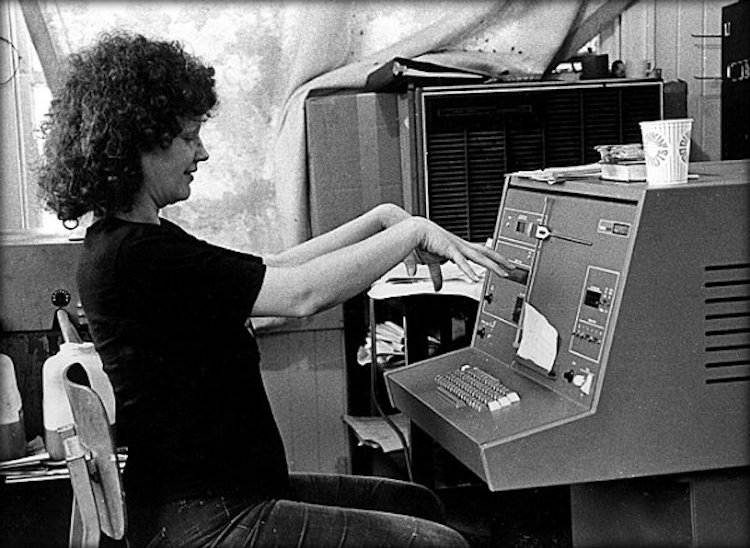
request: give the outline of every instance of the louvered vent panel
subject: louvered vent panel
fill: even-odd
[[[468,169],[467,138],[466,131],[459,131],[452,133],[437,133],[428,135],[427,144],[427,166],[430,184],[428,193],[429,217],[445,228],[465,238],[468,231]]]
[[[544,167],[558,167],[579,164],[583,162],[582,153],[582,122],[581,93],[578,89],[549,95],[546,104],[546,116],[545,120],[546,134],[545,144],[546,152],[546,159]]]
[[[584,134],[583,139],[583,163],[595,162],[601,159],[600,155],[595,149],[596,145],[622,143],[621,128],[620,93],[618,89],[593,89],[582,91],[584,108],[583,125]]]
[[[519,170],[530,170],[544,168],[544,141],[542,127],[538,126],[529,125],[522,127],[506,127],[507,145],[507,167],[508,171],[513,172]]]
[[[459,132],[432,134],[427,137],[427,164],[430,184],[428,198],[430,218],[447,229],[465,238],[476,241],[486,238],[487,231],[492,234],[502,191],[505,168],[504,160],[505,142],[503,135],[490,129],[475,128]]]
[[[706,384],[719,384],[745,382],[750,381],[750,264],[729,264],[727,265],[713,265],[705,267],[704,295],[705,309],[705,335],[704,339],[706,380]]]
[[[639,121],[661,117],[660,85],[627,87],[574,87],[570,89],[538,89],[481,93],[438,94],[425,98],[425,125],[424,146],[427,154],[425,178],[428,216],[444,227],[464,237],[481,242],[492,236],[506,172],[573,165],[598,161],[600,157],[593,146],[640,141]]]
[[[471,134],[468,141],[469,163],[469,231],[467,238],[474,241],[480,241],[493,232],[503,189],[505,166],[504,158],[505,142],[504,136],[497,131],[493,132],[485,131]]]
[[[622,143],[641,143],[642,137],[639,122],[644,121],[661,119],[660,100],[659,89],[655,87],[651,88],[622,88],[621,92],[622,124]]]

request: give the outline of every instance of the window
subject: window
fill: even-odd
[[[0,113],[2,128],[0,136],[0,230],[7,232],[30,230],[40,230],[46,232],[61,230],[60,224],[52,214],[46,213],[38,205],[32,170],[38,158],[41,145],[37,130],[50,100],[50,92],[24,22],[15,3],[1,3],[0,8],[0,34],[4,39],[0,44]]]
[[[201,135],[212,158],[197,171],[190,200],[165,208],[164,215],[178,222],[200,237],[225,246],[261,253],[277,250],[280,242],[276,222],[275,194],[270,174],[269,148],[280,101],[277,97],[283,35],[283,4],[269,3],[162,3],[58,2],[41,5],[45,9],[53,9],[62,28],[50,27],[50,31],[61,32],[71,52],[89,44],[103,31],[117,27],[139,32],[155,38],[179,40],[192,52],[216,68],[219,103],[216,114],[204,127]],[[2,89],[2,169],[0,230],[6,232],[32,230],[70,234],[52,214],[44,211],[37,197],[33,174],[40,148],[38,127],[49,106],[50,95],[18,2],[0,2],[2,13],[0,36],[8,36],[19,54],[6,44],[0,50],[3,74],[8,76],[13,58],[19,67],[16,74]],[[85,227],[83,223],[76,232],[81,233]]]

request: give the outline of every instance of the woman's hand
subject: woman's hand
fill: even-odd
[[[427,264],[429,268],[431,277],[441,279],[440,264],[445,261],[437,256],[431,256],[424,250],[421,257],[419,251],[415,249],[403,260],[408,275],[413,276],[417,273],[417,264]],[[383,229],[386,229],[404,220],[413,217],[401,207],[391,203],[383,203],[374,208],[377,214]]]
[[[507,271],[516,267],[494,249],[483,244],[469,242],[446,230],[433,222],[421,217],[412,217],[411,221],[417,225],[420,245],[404,260],[408,274],[413,275],[416,271],[417,262],[428,266],[433,285],[437,292],[441,289],[443,280],[440,265],[447,260],[452,260],[473,282],[478,282],[480,278],[471,266],[470,261],[485,267],[501,277],[508,277]]]
[[[409,218],[415,223],[420,235],[420,244],[403,260],[408,274],[412,276],[416,274],[418,264],[427,264],[435,290],[439,291],[443,283],[440,265],[448,260],[452,261],[472,280],[476,282],[480,280],[468,261],[479,264],[491,270],[500,276],[507,277],[507,270],[513,269],[514,265],[493,249],[481,244],[469,242],[453,234],[426,218],[413,216],[395,204],[386,203],[376,206],[375,210],[384,230]]]

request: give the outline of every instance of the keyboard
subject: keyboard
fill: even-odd
[[[510,406],[520,401],[520,397],[516,392],[509,389],[497,378],[477,367],[466,364],[448,373],[435,375],[435,380],[438,391],[457,407],[468,406],[480,412],[485,410],[494,411]]]

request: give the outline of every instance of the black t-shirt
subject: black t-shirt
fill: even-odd
[[[115,392],[117,404],[116,424],[118,443],[128,446],[129,455],[124,477],[128,499],[145,498],[152,502],[203,495],[237,493],[270,498],[281,496],[289,483],[283,444],[261,379],[257,343],[245,325],[264,279],[265,266],[260,258],[214,246],[192,236],[164,218],[159,225],[135,223],[109,218],[97,221],[87,231],[78,272],[78,287],[94,341]]]

